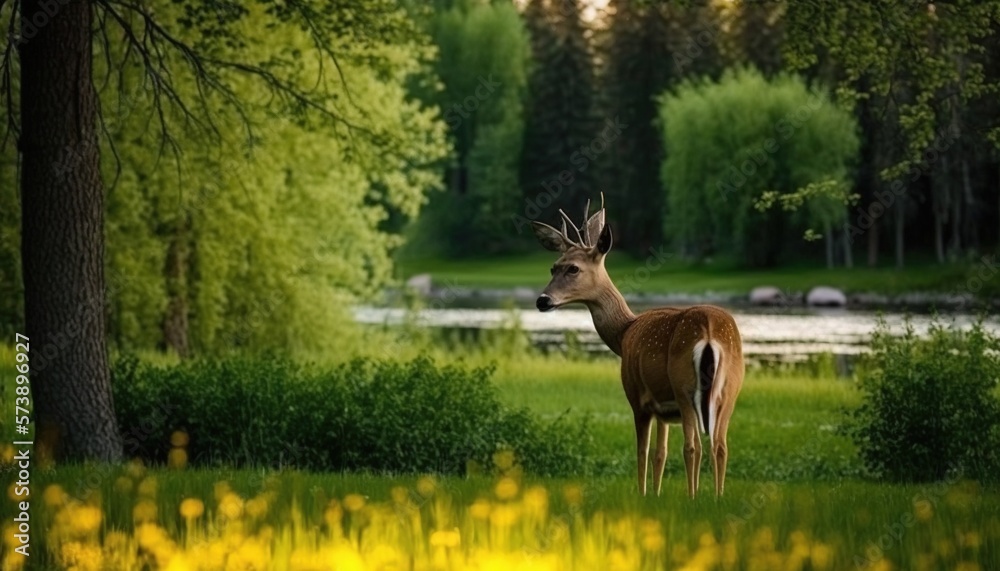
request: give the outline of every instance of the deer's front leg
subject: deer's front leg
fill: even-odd
[[[637,444],[638,484],[640,494],[645,496],[646,492],[648,456],[651,422],[652,417],[649,413],[637,409],[634,413],[634,419],[636,432]]]

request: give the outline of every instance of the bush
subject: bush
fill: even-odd
[[[587,472],[589,439],[583,422],[571,427],[563,419],[544,425],[524,410],[512,410],[501,403],[490,380],[491,368],[466,369],[456,366],[438,367],[425,357],[406,363],[359,360],[328,370],[314,371],[283,358],[236,358],[220,361],[196,361],[161,368],[127,357],[116,364],[113,376],[115,406],[125,440],[125,455],[160,463],[168,456],[170,435],[178,429],[187,432],[190,438],[187,451],[190,464],[276,467],[289,465],[305,469],[464,473],[469,462],[489,466],[491,456],[500,449],[513,449],[526,471],[548,475]]]
[[[980,479],[995,479],[1000,460],[997,450],[1000,439],[1000,403],[996,393],[1000,371],[1000,339],[985,331],[980,321],[966,332],[952,326],[945,328],[936,323],[931,328],[929,338],[918,338],[909,325],[905,335],[896,338],[882,321],[872,338],[873,352],[859,368],[859,386],[863,396],[861,406],[850,413],[847,431],[857,445],[866,468],[875,476],[897,481],[918,481],[939,480],[952,475]]]
[[[713,252],[731,253],[752,266],[770,266],[789,254],[789,245],[799,244],[806,228],[839,226],[847,214],[843,201],[837,198],[846,187],[860,146],[856,122],[849,110],[836,106],[822,90],[809,87],[801,78],[784,74],[769,80],[755,70],[728,70],[717,83],[704,80],[690,80],[659,98],[659,123],[666,152],[660,175],[666,197],[665,234],[687,252],[702,256]],[[773,207],[760,212],[754,205],[768,192],[789,195],[815,189],[792,214]]]

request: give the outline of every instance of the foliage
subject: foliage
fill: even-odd
[[[773,266],[787,250],[792,230],[815,224],[835,224],[844,219],[845,190],[859,146],[854,119],[846,111],[832,104],[822,89],[809,87],[799,78],[783,75],[768,82],[758,71],[745,69],[725,72],[719,82],[689,81],[660,98],[660,118],[667,157],[662,166],[662,178],[670,215],[666,223],[666,233],[688,252],[702,255],[714,251],[733,253],[753,266]],[[768,190],[786,194],[806,191],[806,208],[795,217],[772,210],[761,212],[752,207]]]
[[[614,3],[615,11],[603,45],[606,62],[600,76],[602,92],[601,109],[607,109],[607,116],[626,126],[597,162],[601,173],[600,187],[605,189],[611,206],[608,215],[614,226],[616,246],[644,256],[650,246],[661,244],[665,202],[660,181],[660,169],[664,156],[663,143],[657,121],[658,106],[651,94],[661,93],[686,78],[706,76],[717,77],[723,64],[719,51],[720,25],[715,9],[700,2],[695,5],[620,0]]]
[[[856,443],[866,467],[876,476],[894,481],[932,481],[955,475],[975,479],[995,479],[1000,465],[1000,400],[996,392],[1000,375],[1000,339],[990,334],[979,321],[969,331],[934,324],[927,339],[918,338],[911,326],[903,337],[892,337],[883,321],[872,339],[872,356],[859,375],[858,386],[862,394],[862,404],[850,412],[848,432]]]
[[[45,569],[71,568],[74,564],[128,571],[164,567],[285,569],[299,571],[321,568],[403,568],[581,570],[715,569],[713,562],[731,560],[731,571],[762,569],[917,569],[930,560],[940,569],[995,569],[1000,561],[1000,499],[995,489],[980,489],[967,482],[922,488],[857,482],[791,484],[732,480],[723,497],[681,501],[683,481],[671,482],[661,498],[641,498],[635,493],[633,478],[541,480],[509,474],[499,478],[377,477],[351,474],[263,473],[253,470],[161,470],[132,465],[103,469],[93,496],[78,496],[77,483],[93,479],[94,467],[62,466],[32,476],[39,495],[32,500],[32,519],[40,532],[30,564]],[[3,568],[18,571],[27,559],[10,554]]]
[[[984,40],[995,36],[1000,15],[1000,2],[971,0],[914,4],[902,2],[873,3],[862,0],[832,3],[816,1],[790,3],[786,13],[788,33],[785,54],[792,69],[803,69],[816,65],[823,54],[834,56],[841,71],[838,97],[851,102],[871,97],[889,97],[897,100],[898,122],[903,132],[906,144],[900,160],[883,174],[888,179],[898,177],[920,162],[941,124],[950,122],[950,99],[968,102],[991,97],[1000,89],[1000,77],[986,75],[983,62]],[[995,145],[1000,144],[1000,128],[993,119],[982,125]]]
[[[427,36],[414,31],[405,14],[384,0],[367,0],[363,3],[330,3],[319,18],[329,25],[324,45],[330,52],[318,51],[307,30],[288,21],[293,16],[254,4],[238,10],[239,18],[213,23],[199,4],[155,3],[160,29],[211,52],[213,58],[266,66],[280,61],[281,82],[309,93],[335,111],[336,119],[308,104],[264,97],[259,83],[227,68],[216,78],[230,85],[239,109],[223,94],[206,90],[181,56],[167,51],[159,61],[172,69],[170,87],[195,115],[190,116],[170,106],[142,62],[125,45],[94,38],[95,62],[105,138],[102,142],[103,175],[108,184],[106,221],[110,330],[116,346],[128,350],[163,348],[180,351],[167,334],[180,337],[192,355],[239,349],[307,351],[336,344],[354,331],[346,306],[378,295],[394,276],[390,253],[403,242],[398,230],[387,223],[395,217],[416,218],[429,192],[441,187],[441,163],[448,152],[444,124],[437,111],[413,100],[407,91],[410,78],[425,72],[433,53]],[[14,239],[21,223],[16,208],[2,208],[0,260],[11,260],[0,276],[0,291],[14,293],[2,297],[0,315],[20,314],[19,253]],[[16,185],[0,184],[0,205],[17,205]],[[0,177],[13,181],[13,170],[4,164]],[[209,35],[204,26],[225,25]],[[348,20],[366,28],[343,27]]]
[[[436,70],[443,89],[427,97],[441,107],[454,147],[454,160],[446,176],[447,193],[431,195],[427,212],[415,232],[429,244],[420,244],[452,255],[487,254],[511,249],[516,238],[510,224],[510,215],[519,208],[518,163],[522,150],[524,124],[523,111],[529,55],[528,39],[516,9],[510,4],[467,3],[450,9],[433,17],[430,28],[438,50]]]
[[[559,220],[558,208],[577,213],[588,199],[596,199],[598,190],[594,185],[594,160],[596,151],[605,149],[614,131],[612,116],[598,122],[596,115],[597,96],[593,49],[588,37],[587,25],[582,20],[583,3],[579,0],[533,0],[526,5],[524,17],[530,36],[533,61],[529,82],[529,97],[526,114],[525,143],[521,166],[521,185],[525,192],[526,206],[512,213],[534,219]],[[594,142],[603,139],[604,145]]]
[[[502,405],[490,380],[491,368],[467,369],[457,365],[438,367],[425,357],[406,363],[357,360],[330,369],[312,370],[285,359],[264,357],[255,359],[235,358],[221,361],[201,360],[161,368],[126,357],[113,369],[113,388],[119,422],[125,436],[125,454],[156,462],[166,459],[171,434],[180,429],[189,435],[188,457],[193,465],[282,466],[328,470],[464,473],[470,462],[487,465],[493,453],[508,448],[519,454],[527,471],[542,474],[571,474],[587,469],[585,423],[541,422],[525,411]]]
[[[861,121],[863,139],[858,181],[859,205],[844,230],[845,244],[862,235],[867,243],[867,264],[878,264],[882,229],[894,225],[892,238],[896,266],[902,267],[911,244],[931,250],[939,263],[960,259],[969,252],[979,251],[984,238],[993,244],[996,234],[983,232],[995,223],[994,209],[982,209],[998,199],[994,182],[1000,131],[996,93],[1000,90],[1000,59],[996,48],[1000,39],[1000,3],[995,0],[914,3],[851,1],[834,4],[814,1],[789,3],[785,12],[787,34],[783,49],[787,68],[823,77],[835,85],[838,101],[855,108]],[[934,230],[930,244],[926,239],[928,226]]]

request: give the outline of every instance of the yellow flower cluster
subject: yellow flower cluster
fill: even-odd
[[[709,524],[676,524],[631,512],[617,513],[584,509],[589,491],[579,483],[555,489],[525,483],[512,458],[500,452],[493,462],[503,467],[500,477],[469,504],[457,504],[433,477],[421,477],[412,487],[394,487],[384,502],[355,492],[330,498],[318,487],[290,495],[270,480],[257,495],[241,494],[225,481],[218,482],[207,498],[186,494],[179,497],[161,497],[169,486],[135,463],[114,484],[114,504],[105,506],[97,496],[81,503],[55,483],[42,490],[47,554],[54,567],[71,570],[259,571],[274,569],[293,571],[435,571],[484,570],[569,571],[573,570],[648,571],[668,568],[689,571],[726,570],[835,570],[855,567],[856,545],[845,545],[842,536],[825,542],[803,530],[758,525],[720,534]],[[930,553],[917,555],[916,568],[978,570],[980,566],[965,559],[996,535],[992,532],[955,530],[933,541]],[[896,569],[888,556],[869,560],[867,568],[884,571]],[[26,562],[8,556],[2,568],[20,570]],[[112,527],[108,521],[124,519],[132,518],[124,528]],[[4,528],[3,543],[12,546],[12,529]],[[917,513],[917,525],[930,525]]]

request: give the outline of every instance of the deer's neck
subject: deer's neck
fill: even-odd
[[[585,302],[591,313],[595,327],[600,337],[613,352],[621,357],[622,339],[624,334],[627,329],[636,318],[628,306],[623,296],[609,279],[596,299]]]

